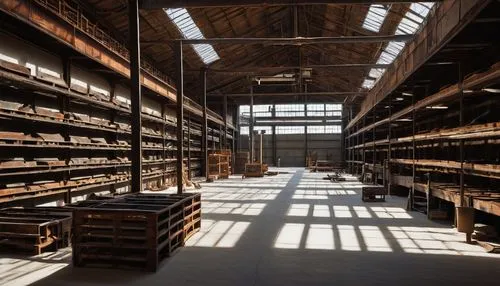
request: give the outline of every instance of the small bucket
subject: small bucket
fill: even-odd
[[[474,229],[474,208],[468,207],[456,207],[457,223],[457,229],[459,232],[466,233],[473,233]]]

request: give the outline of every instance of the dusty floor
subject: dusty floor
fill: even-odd
[[[320,180],[323,175],[292,168],[283,170],[290,173],[272,177],[244,179],[238,177],[203,185],[203,230],[189,240],[187,245],[164,263],[158,273],[147,273],[138,271],[82,268],[72,268],[70,249],[29,258],[13,257],[0,257],[0,285],[104,285],[358,285],[452,285],[496,285],[500,267],[500,255],[486,254],[481,247],[463,243],[464,235],[456,233],[449,223],[441,224],[427,220],[423,214],[404,211],[405,199],[389,196],[386,203],[363,203],[360,198],[360,189],[362,185],[353,178],[343,183],[332,183]]]

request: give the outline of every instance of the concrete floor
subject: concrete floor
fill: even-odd
[[[192,237],[186,246],[165,262],[157,273],[146,273],[137,271],[83,268],[73,268],[70,263],[70,249],[29,258],[13,257],[0,257],[0,285],[104,285],[358,285],[445,285],[449,283],[455,285],[497,285],[500,271],[500,255],[488,254],[480,247],[463,243],[464,235],[456,233],[449,223],[441,224],[427,220],[425,216],[419,213],[404,211],[405,198],[389,197],[386,203],[363,203],[360,198],[360,189],[362,185],[352,178],[343,183],[331,183],[320,179],[326,174],[310,173],[301,169],[283,169],[289,173],[271,177],[242,179],[235,176],[228,180],[218,181],[203,186],[203,230]]]

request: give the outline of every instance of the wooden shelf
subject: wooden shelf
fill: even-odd
[[[429,159],[418,159],[414,160],[410,159],[391,159],[389,163],[394,164],[413,165],[430,168],[437,168],[431,170],[446,173],[453,169],[453,172],[457,172],[461,170],[461,163],[454,161],[435,160]],[[469,163],[465,162],[463,166],[465,174],[485,177],[492,178],[500,178],[500,165],[488,164],[483,164]]]
[[[465,186],[465,200],[466,204],[471,206],[478,210],[495,215],[500,216],[500,193],[494,191],[469,187]],[[460,189],[458,185],[433,182],[430,183],[430,194],[434,197],[440,198],[440,199],[451,202],[458,206],[460,203]],[[412,177],[410,176],[393,175],[391,178],[391,184],[402,186],[408,188],[412,188]],[[429,188],[427,184],[421,183],[414,183],[415,190],[425,193],[429,193]]]
[[[500,137],[500,122],[494,122],[492,123],[480,124],[448,129],[443,129],[415,135],[414,137],[415,141],[447,140],[461,140],[459,139],[469,140],[489,138]],[[360,144],[353,146],[347,149],[360,149],[369,147],[385,145],[389,145],[389,140],[383,139],[372,142],[366,142],[364,145]],[[404,137],[390,139],[390,144],[395,144],[412,143],[413,140],[413,136],[408,136]]]
[[[382,125],[401,118],[415,111],[425,109],[426,107],[452,100],[458,100],[457,96],[461,90],[458,84],[454,84],[444,89],[417,102],[413,105],[407,107],[395,113],[391,116],[364,127],[346,137],[347,139]],[[464,93],[464,96],[475,96],[484,93],[479,90],[480,89],[491,84],[500,82],[500,63],[493,64],[488,71],[474,74],[464,79],[463,84],[463,90],[471,90],[472,92],[468,93]]]

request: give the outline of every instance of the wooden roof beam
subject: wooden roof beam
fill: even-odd
[[[256,44],[279,45],[303,45],[326,44],[336,44],[359,43],[373,43],[394,41],[399,42],[405,42],[410,41],[413,37],[413,35],[377,35],[375,36],[350,36],[328,37],[307,37],[285,38],[218,38],[196,39],[167,39],[160,41],[141,41],[148,44],[153,43],[165,43],[175,41],[181,41],[185,44],[228,44],[232,45],[237,44]]]
[[[315,0],[311,1],[303,0],[268,0],[266,1],[252,0],[232,1],[222,0],[143,0],[141,4],[141,9],[150,9],[173,8],[179,8],[183,7],[188,8],[219,7],[245,7],[268,6],[279,6],[302,5],[312,5],[335,4],[342,4],[346,5],[357,4],[370,4],[379,3],[383,4],[402,3],[410,3],[417,2],[414,0]],[[432,0],[435,1],[443,1],[441,0]]]

